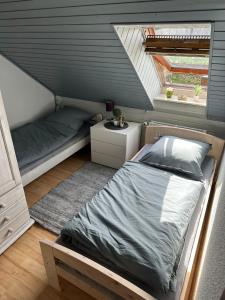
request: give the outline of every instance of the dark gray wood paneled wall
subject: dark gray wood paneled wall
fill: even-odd
[[[225,21],[223,22],[215,22],[214,29],[213,39],[212,44],[212,54],[211,61],[209,82],[208,93],[208,107],[207,105],[208,118],[218,120],[225,121]],[[224,13],[224,20],[225,18],[225,11]]]
[[[208,107],[208,116],[212,119],[225,121],[225,90],[224,86],[225,76],[225,0],[210,1],[206,0],[191,0],[187,1],[173,0],[144,1],[134,0],[21,0],[0,0],[0,48],[1,52],[50,88],[58,95],[97,101],[107,98],[115,99],[118,104],[133,107],[151,109],[151,104],[135,71],[113,28],[112,24],[128,23],[181,22],[210,21],[215,22],[215,31],[213,45],[213,52],[210,76]]]

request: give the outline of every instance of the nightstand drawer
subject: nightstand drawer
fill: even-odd
[[[141,124],[132,122],[128,122],[128,127],[121,130],[113,130],[107,129],[104,125],[106,121],[98,122],[95,126],[91,127],[91,141],[92,157],[92,161],[100,164],[108,166],[114,168],[120,168],[126,160],[130,159],[137,152],[139,148],[141,129]]]
[[[125,147],[120,146],[103,142],[92,139],[91,142],[91,147],[92,151],[100,153],[114,157],[122,159],[125,159],[126,149]]]
[[[124,159],[117,158],[109,155],[107,155],[93,151],[92,152],[92,161],[96,163],[104,165],[117,169],[119,169],[123,164],[125,162]]]
[[[108,143],[115,145],[122,146],[126,146],[126,135],[124,134],[116,134],[116,131],[112,131],[107,129],[103,127],[99,129],[100,128],[95,128],[95,126],[91,127],[91,139]]]

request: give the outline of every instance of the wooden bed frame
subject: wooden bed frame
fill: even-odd
[[[90,259],[74,251],[67,248],[60,244],[60,238],[55,241],[41,241],[40,243],[46,271],[50,285],[60,291],[61,289],[59,281],[59,277],[61,277],[97,299],[104,300],[109,300],[116,299],[115,295],[121,299],[132,300],[153,300],[154,297],[120,276],[111,271]],[[144,127],[144,144],[153,144],[160,136],[169,135],[191,139],[194,139],[205,142],[210,143],[212,147],[209,153],[216,160],[215,168],[211,179],[210,184],[203,207],[201,211],[199,222],[185,276],[183,283],[180,299],[185,300],[190,299],[190,294],[194,295],[193,289],[195,281],[198,275],[198,269],[196,268],[198,261],[201,257],[202,238],[206,229],[206,224],[209,223],[210,213],[210,204],[213,200],[214,192],[213,188],[223,152],[224,145],[224,141],[218,138],[203,132],[169,126],[157,126],[152,125]]]

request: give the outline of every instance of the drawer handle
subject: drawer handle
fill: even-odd
[[[13,229],[11,228],[9,228],[6,234],[6,237],[8,237],[13,233]]]
[[[10,220],[11,219],[7,216],[6,216],[1,220],[0,225],[1,226],[2,226]]]
[[[5,216],[3,220],[3,223],[8,222],[10,219],[10,217],[6,216]]]
[[[2,203],[0,203],[0,209],[4,209],[6,206],[6,204]]]

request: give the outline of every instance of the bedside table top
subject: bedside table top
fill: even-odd
[[[104,124],[109,121],[106,120],[104,120],[100,122],[93,126],[92,129],[96,130],[100,130],[105,132],[109,132],[121,135],[126,135],[130,133],[128,132],[130,132],[137,127],[141,126],[141,123],[132,122],[128,122],[126,121],[128,124],[129,125],[128,128],[119,130],[113,130],[105,128],[104,125]]]

